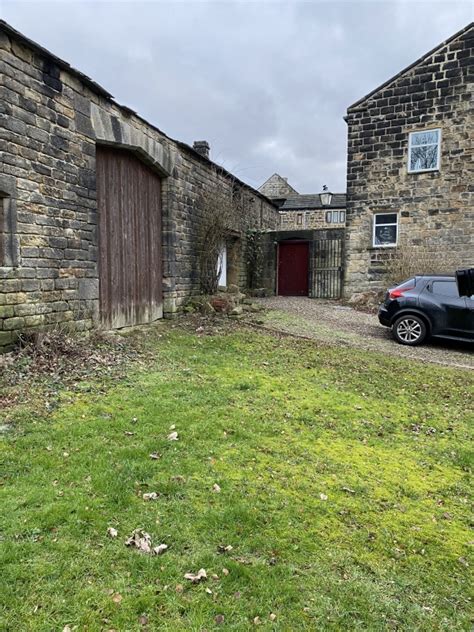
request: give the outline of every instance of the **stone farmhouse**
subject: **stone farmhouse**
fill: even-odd
[[[205,207],[206,194],[217,188],[237,190],[245,203],[247,228],[267,231],[279,227],[279,216],[274,203],[209,160],[209,145],[200,141],[192,147],[172,139],[125,106],[119,105],[105,89],[5,23],[0,21],[0,133],[2,141],[0,167],[0,350],[9,348],[19,333],[67,322],[77,330],[86,330],[99,323],[110,328],[149,322],[175,314],[193,294],[199,293],[198,251],[195,232]],[[245,230],[229,230],[229,240],[222,247],[227,269],[225,282],[246,285]],[[273,278],[269,278],[270,291],[273,291]]]
[[[342,290],[343,246],[346,209],[346,194],[333,194],[326,189],[318,194],[300,194],[288,183],[287,179],[274,173],[259,189],[260,193],[271,199],[278,207],[280,218],[279,230],[273,235],[276,243],[276,277],[275,290],[280,295],[297,295],[315,298],[339,298]]]
[[[435,48],[348,108],[346,119],[348,127],[347,197],[347,214],[344,292],[346,296],[385,286],[384,274],[390,257],[409,258],[419,267],[436,265],[451,272],[458,267],[474,267],[474,27],[472,23]]]

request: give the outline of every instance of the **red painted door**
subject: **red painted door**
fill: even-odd
[[[283,242],[279,244],[278,269],[278,294],[284,296],[308,296],[309,249],[309,244],[304,242]]]

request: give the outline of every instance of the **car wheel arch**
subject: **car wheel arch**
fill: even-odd
[[[432,331],[432,324],[429,318],[426,314],[419,310],[411,308],[407,308],[409,309],[404,309],[397,311],[395,315],[391,318],[390,326],[393,326],[394,324],[400,317],[405,316],[413,315],[418,317],[423,320],[427,328],[427,333],[430,335]]]

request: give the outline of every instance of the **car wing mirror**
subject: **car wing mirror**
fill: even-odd
[[[470,269],[457,270],[455,274],[458,289],[460,297],[470,297],[474,296],[474,268],[468,268]]]

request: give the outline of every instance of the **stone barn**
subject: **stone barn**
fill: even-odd
[[[245,286],[247,277],[245,247],[247,229],[263,232],[278,228],[279,218],[275,204],[210,160],[208,143],[199,141],[192,147],[172,139],[125,106],[119,105],[103,87],[1,21],[0,26],[0,130],[2,142],[0,156],[0,350],[10,348],[19,333],[64,324],[81,331],[98,325],[110,328],[146,323],[176,313],[200,288],[197,228],[205,211],[206,197],[216,190],[237,190],[246,207],[245,226],[231,227],[221,255],[221,281]]]

